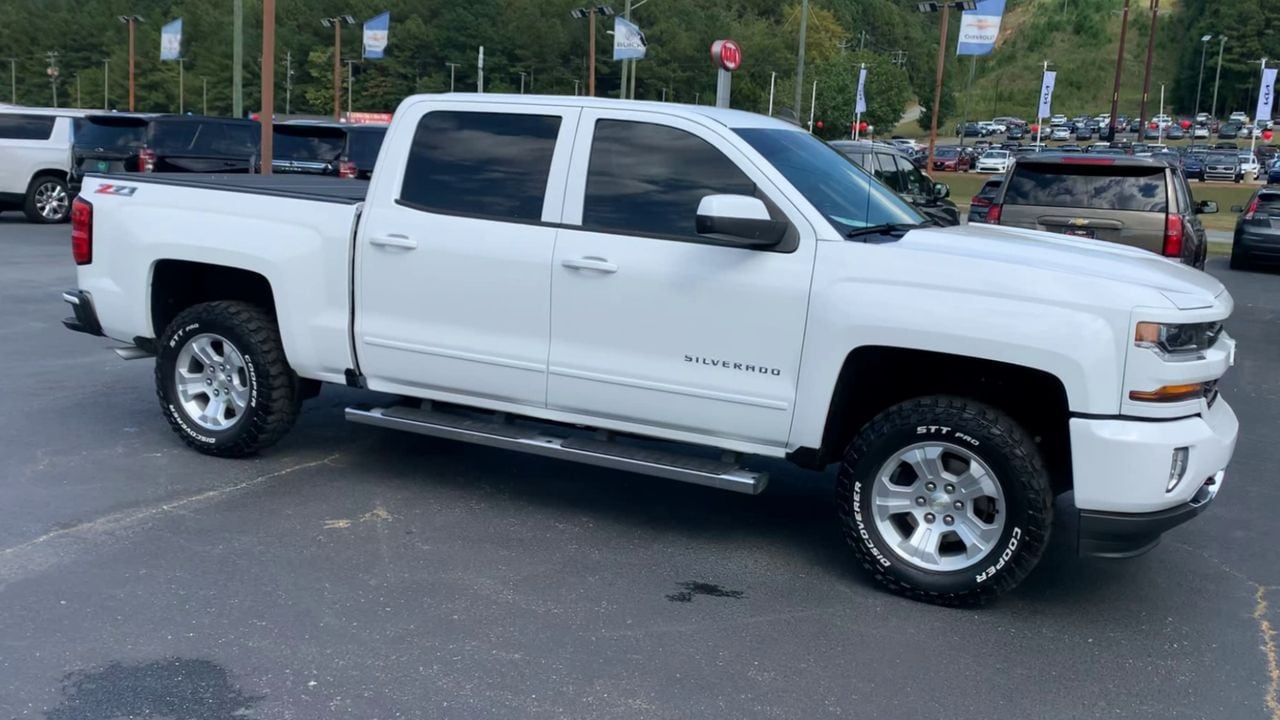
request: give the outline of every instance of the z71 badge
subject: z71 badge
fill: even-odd
[[[106,194],[130,197],[134,195],[138,186],[133,186],[109,184],[104,184],[95,189],[95,194]]]

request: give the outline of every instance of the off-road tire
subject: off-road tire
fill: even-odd
[[[1037,564],[1048,542],[1052,523],[1052,493],[1048,473],[1034,440],[1008,415],[988,405],[959,397],[933,396],[906,401],[882,412],[861,429],[848,448],[838,476],[837,502],[844,535],[863,566],[881,583],[894,592],[918,600],[946,606],[971,606],[985,603],[1015,588]],[[950,572],[930,571],[911,566],[894,552],[871,518],[871,488],[878,470],[890,457],[911,445],[931,440],[960,445],[980,458],[993,472],[1004,495],[1005,525],[999,539],[983,557],[966,568]]]
[[[252,304],[236,301],[217,301],[198,304],[183,310],[169,325],[160,338],[155,368],[156,391],[162,409],[173,431],[191,448],[208,455],[237,458],[252,455],[276,443],[294,424],[302,402],[301,383],[288,364],[276,323],[266,311]],[[188,339],[203,333],[212,333],[221,336],[234,345],[244,359],[249,380],[250,402],[244,416],[232,426],[222,431],[210,430],[199,426],[183,409],[177,395],[175,368],[178,355]]]

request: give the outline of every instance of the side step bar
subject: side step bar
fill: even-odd
[[[422,408],[401,407],[369,409],[350,407],[344,412],[348,421],[556,458],[613,469],[633,472],[748,494],[759,494],[767,484],[767,474],[749,471],[733,463],[626,445],[610,440],[601,440],[585,437],[561,437],[513,423]]]

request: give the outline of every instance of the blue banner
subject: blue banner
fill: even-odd
[[[181,59],[181,52],[183,21],[179,18],[161,27],[161,39],[160,58],[163,62]]]
[[[638,26],[622,17],[615,15],[614,30],[614,60],[625,60],[644,59],[646,54],[647,41],[645,36]]]
[[[964,12],[961,21],[956,55],[986,55],[992,52],[998,37],[1006,0],[977,0],[976,10]]]
[[[365,22],[363,32],[363,58],[368,59],[382,59],[388,43],[390,16],[389,10]]]

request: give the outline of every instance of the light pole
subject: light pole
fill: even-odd
[[[938,117],[940,109],[948,36],[949,13],[951,9],[970,11],[976,9],[976,0],[947,0],[943,2],[920,2],[917,9],[922,13],[931,13],[941,10],[940,37],[937,61],[934,96],[931,114],[931,125],[927,167],[932,169],[934,160],[937,136]]]
[[[1199,112],[1203,77],[1204,68],[1207,50],[1207,42],[1214,38],[1212,34],[1206,34],[1200,38],[1202,45],[1202,55],[1198,77],[1196,98],[1195,105],[1195,113],[1198,117]]]
[[[292,69],[291,58],[291,51],[286,52],[286,101],[285,114],[288,115],[291,113],[291,102],[292,80],[294,73]]]
[[[109,111],[109,59],[103,59],[104,69],[104,84],[103,82],[104,100],[103,107],[104,111]]]
[[[809,9],[809,0],[802,0],[800,12],[797,63],[794,93],[794,106],[797,123],[800,119],[802,110],[806,44],[807,29]]]
[[[1161,89],[1160,100],[1160,107],[1159,114],[1163,120],[1164,110],[1165,84],[1163,82],[1159,84]],[[1163,123],[1158,123],[1158,144],[1163,144],[1164,135],[1164,129],[1165,127]]]
[[[15,105],[17,104],[16,99],[16,58],[8,58],[11,65],[11,103]]]
[[[525,90],[525,80],[528,73],[525,71],[519,71],[520,79],[520,94],[524,94]]]
[[[587,19],[589,24],[589,30],[588,95],[594,97],[596,93],[596,74],[595,70],[596,58],[596,26],[595,19],[597,14],[607,17],[614,15],[612,8],[606,5],[593,5],[586,8],[578,8],[571,11],[571,16],[577,19]]]
[[[775,90],[777,72],[771,72],[770,93],[769,98],[768,115],[772,118],[774,106]]]
[[[133,112],[135,108],[135,32],[136,24],[144,20],[140,15],[120,15],[117,19],[128,26],[128,47],[129,111]]]
[[[1151,12],[1151,19],[1143,88],[1139,116],[1144,123],[1147,119],[1146,114],[1150,83],[1156,33],[1156,23],[1159,11],[1159,0],[1151,0],[1150,8]]]
[[[202,115],[208,116],[207,101],[207,78],[202,76]]]
[[[275,27],[276,15],[275,0],[263,0],[261,94],[261,108],[259,113],[260,127],[260,173],[271,176],[273,168],[273,150],[275,49]]]
[[[243,101],[243,0],[233,0],[233,46],[232,107],[233,117],[244,118]]]
[[[333,113],[335,120],[341,120],[342,83],[341,54],[341,33],[343,24],[354,25],[356,21],[352,15],[342,15],[323,18],[320,21],[323,27],[334,29],[333,89],[334,94]]]
[[[449,67],[450,71],[450,93],[454,92],[455,88],[455,73],[456,69],[459,65],[458,63],[448,62],[444,64]]]
[[[347,82],[347,107],[348,119],[352,111],[352,103],[354,94],[353,89],[354,78],[353,71],[354,60],[350,59],[346,60],[348,73]]]
[[[1118,99],[1121,87],[1124,53],[1130,4],[1130,0],[1125,0],[1122,12],[1121,28],[1111,104],[1108,132],[1106,138],[1109,142],[1115,139],[1118,108]]]
[[[1213,100],[1211,108],[1211,117],[1217,119],[1217,104],[1219,84],[1221,74],[1223,53],[1225,43],[1228,38],[1225,36],[1220,36],[1220,46],[1218,55],[1217,68],[1214,86]]]

